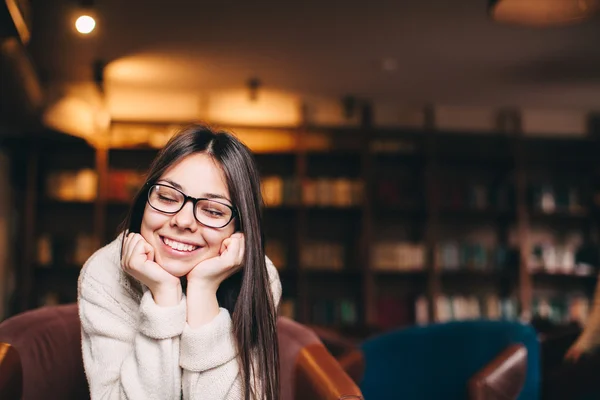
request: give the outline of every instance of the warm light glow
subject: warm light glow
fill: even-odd
[[[95,19],[88,15],[82,15],[76,20],[75,24],[77,31],[81,33],[82,34],[87,34],[91,33],[94,29],[96,24]]]
[[[226,125],[251,126],[297,126],[300,122],[300,106],[298,97],[293,94],[263,89],[256,100],[250,100],[247,89],[239,89],[237,90],[230,90],[214,91],[209,94],[204,118],[212,122]]]
[[[563,26],[569,25],[581,22],[597,14],[600,9],[600,0],[493,0],[491,4],[490,12],[493,19],[500,22],[528,26],[540,27]]]

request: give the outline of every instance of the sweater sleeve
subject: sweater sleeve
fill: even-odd
[[[219,313],[211,322],[197,329],[192,329],[187,323],[181,336],[180,359],[180,364],[183,370],[182,384],[183,392],[183,398],[187,400],[235,400],[243,398],[243,390],[237,355],[238,355],[233,334],[231,317],[227,309],[221,308]],[[278,307],[282,290],[278,273],[271,261],[267,258],[266,262],[275,309]],[[255,393],[260,392],[260,388],[254,388]]]
[[[122,271],[96,258],[85,265],[80,276],[78,296],[79,310],[82,327],[82,349],[84,365],[92,400],[97,399],[181,399],[181,371],[179,365],[179,337],[185,325],[185,297],[178,306],[164,308],[156,305],[148,289],[140,298],[124,283]]]

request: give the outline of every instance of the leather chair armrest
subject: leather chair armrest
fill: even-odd
[[[331,354],[337,359],[344,355],[355,351],[358,347],[357,341],[350,339],[331,329],[320,326],[312,325],[307,325],[318,337]]]
[[[319,326],[312,325],[308,327],[313,330],[330,353],[335,357],[346,372],[357,384],[361,381],[364,371],[364,358],[357,341],[346,337],[331,329]]]
[[[468,383],[469,397],[470,400],[513,400],[517,398],[521,391],[525,382],[527,367],[527,350],[522,344],[515,344],[510,346],[503,351],[493,360],[472,376]]]
[[[364,372],[365,368],[365,363],[364,356],[361,350],[355,349],[350,351],[338,358],[340,364],[346,373],[358,384],[360,383],[363,377]]]
[[[299,353],[296,365],[295,398],[300,399],[329,400],[354,400],[363,399],[362,393],[356,384],[343,369],[340,364],[327,350],[321,343],[314,343],[303,348]]]
[[[16,349],[9,344],[0,342],[0,399],[20,399],[22,395],[23,383],[22,367],[20,357]]]

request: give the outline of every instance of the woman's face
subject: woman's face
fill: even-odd
[[[188,201],[177,214],[167,214],[156,210],[146,203],[141,226],[141,234],[144,238],[155,250],[155,262],[171,274],[178,277],[184,276],[200,262],[219,255],[220,248],[223,241],[234,233],[235,221],[231,221],[228,225],[222,228],[210,228],[199,223],[194,216],[192,201]],[[222,203],[232,206],[231,198],[222,169],[211,157],[203,153],[196,153],[185,158],[178,163],[170,167],[157,182],[177,188],[186,195],[196,198],[215,198]]]

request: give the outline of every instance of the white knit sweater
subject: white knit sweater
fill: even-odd
[[[161,307],[156,305],[150,292],[144,285],[129,278],[120,266],[120,237],[98,251],[86,262],[79,277],[78,294],[79,311],[82,327],[82,348],[84,365],[92,399],[168,400],[173,399],[207,400],[218,399],[241,399],[243,394],[230,315],[226,309],[221,308],[220,313],[209,323],[197,329],[193,329],[186,324],[186,303],[185,295],[179,305],[171,307]],[[267,267],[276,308],[281,296],[281,285],[277,271],[267,257]]]

